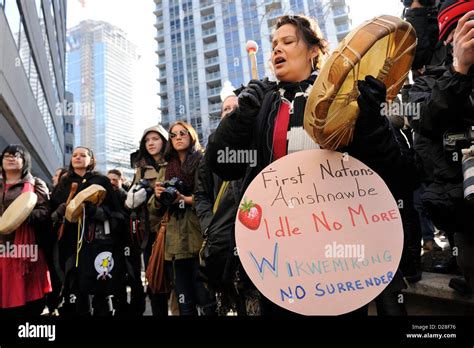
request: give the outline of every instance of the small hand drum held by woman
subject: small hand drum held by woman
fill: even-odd
[[[68,221],[73,223],[77,222],[82,213],[82,207],[85,202],[89,202],[94,205],[98,206],[102,203],[105,198],[107,191],[100,185],[94,184],[79,192],[70,202],[67,206],[65,216]]]
[[[37,195],[32,192],[24,192],[14,200],[5,211],[3,215],[0,218],[0,234],[9,234],[13,232],[26,220],[33,210],[37,202]]]

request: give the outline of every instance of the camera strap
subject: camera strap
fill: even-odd
[[[138,248],[144,250],[148,242],[149,228],[149,217],[147,209],[145,207],[144,212],[144,219],[139,219],[139,212],[134,210],[131,215],[130,213],[129,222],[130,222],[129,231],[131,243]],[[140,224],[144,221],[145,225],[143,229],[140,228]]]
[[[144,251],[148,242],[150,232],[150,228],[149,213],[147,208],[145,206],[145,225],[143,238],[141,243],[140,248]]]

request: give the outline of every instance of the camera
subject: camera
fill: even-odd
[[[161,193],[159,201],[164,205],[168,206],[170,205],[176,200],[177,196],[177,192],[184,193],[185,189],[185,185],[183,181],[176,177],[173,177],[173,178],[169,180],[162,183],[162,188],[163,186],[166,190]]]
[[[462,154],[463,189],[464,193],[464,198],[469,204],[474,205],[474,126],[470,126],[467,130],[459,132],[446,132],[443,138],[443,145],[448,160],[452,163],[457,162]]]
[[[474,127],[470,127],[466,129],[458,131],[449,131],[444,134],[443,141],[443,145],[448,161],[452,163],[458,162],[458,158],[462,157],[462,149],[466,149],[474,144]]]

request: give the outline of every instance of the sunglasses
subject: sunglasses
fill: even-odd
[[[188,130],[181,130],[176,133],[172,132],[169,133],[169,137],[173,139],[174,138],[179,134],[182,137],[186,136],[190,133],[189,132]]]
[[[3,159],[19,159],[21,158],[21,154],[20,153],[10,154],[6,153],[8,154],[4,154]]]

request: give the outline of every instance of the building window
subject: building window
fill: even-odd
[[[71,123],[65,123],[65,133],[73,133],[74,131],[73,124]]]
[[[35,3],[38,17],[41,19],[42,17],[42,0],[35,0]]]
[[[67,154],[72,154],[73,152],[73,145],[71,144],[66,144],[66,149],[65,149]]]
[[[39,77],[38,71],[36,67],[36,63],[32,54],[29,39],[27,36],[21,19],[19,26],[19,30],[17,34],[18,40],[19,57],[21,61],[26,76],[29,82],[32,94],[36,99],[37,105],[48,133],[57,156],[58,161],[62,162],[63,151],[60,147],[60,143],[56,133],[51,112],[50,112],[45,95],[44,88]],[[10,2],[5,7],[6,10],[10,6]],[[12,5],[16,5],[12,0]]]
[[[3,6],[6,17],[13,37],[18,48],[19,46],[19,42],[20,30],[21,20],[20,15],[16,1],[11,0],[7,3],[3,0]]]
[[[42,9],[40,0],[36,0],[36,8],[39,21],[42,32],[43,40],[45,48],[46,55],[48,62],[49,69],[50,75],[52,81],[53,91],[59,102],[61,98],[58,91],[57,85],[56,76],[53,66],[53,61],[52,57],[54,53],[52,51],[52,47],[51,47],[47,33],[47,31],[44,13]],[[60,56],[58,51],[57,57],[61,57]]]

